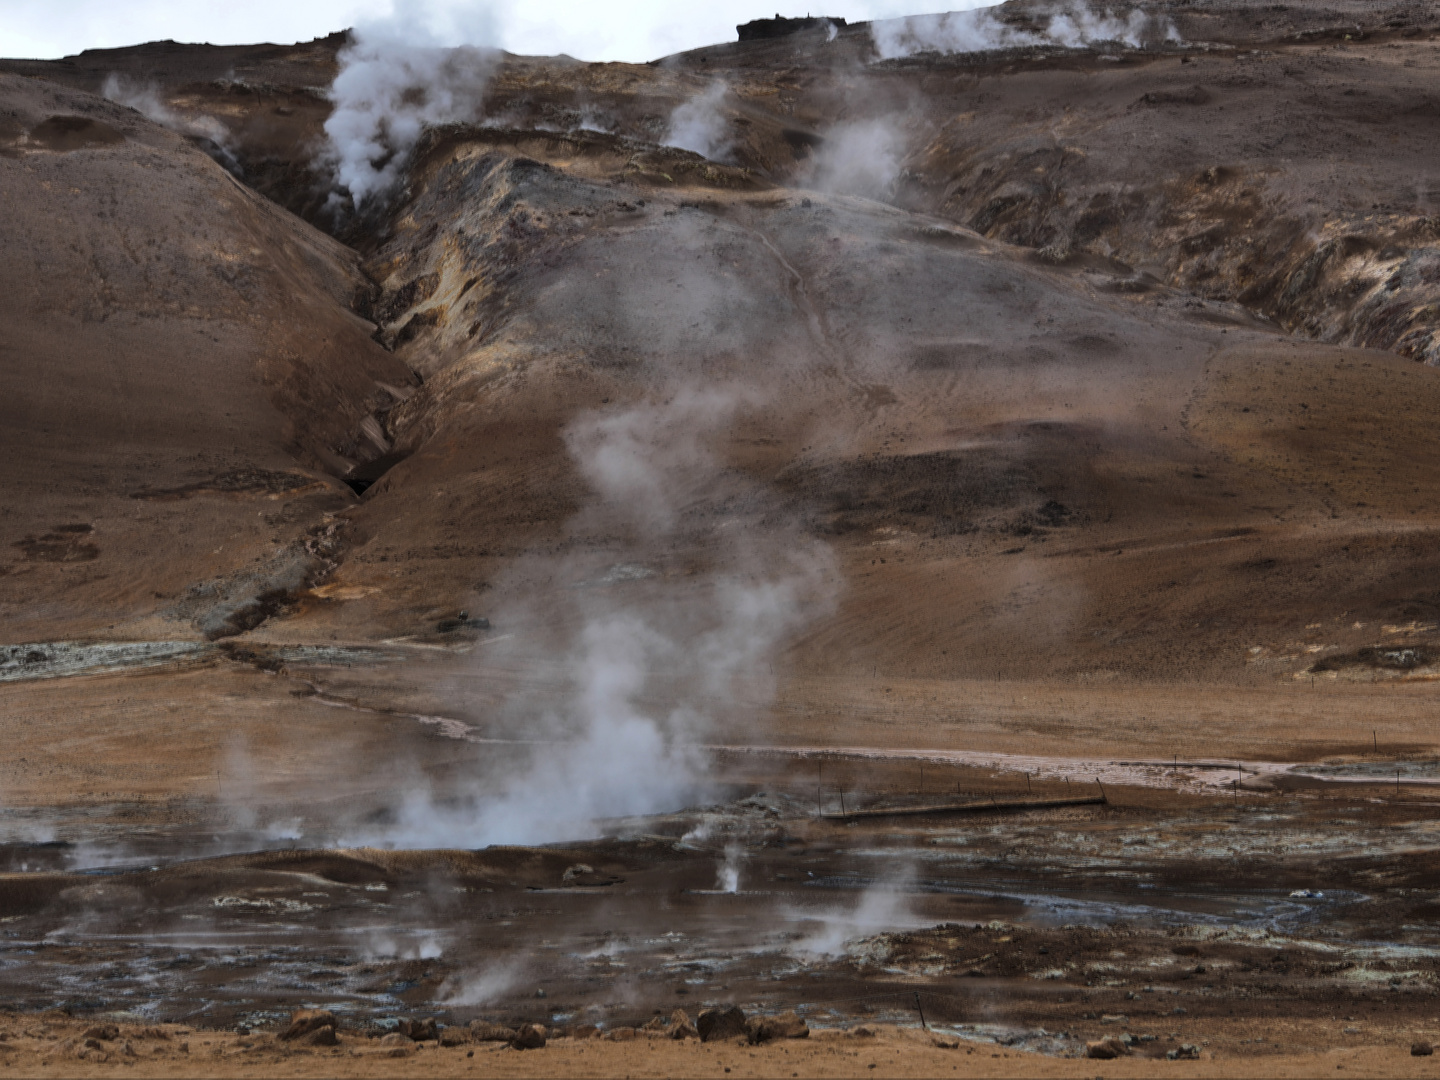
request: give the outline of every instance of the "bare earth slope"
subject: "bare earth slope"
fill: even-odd
[[[97,98],[6,75],[0,83],[6,128],[0,172],[8,214],[1,279],[6,305],[0,438],[7,465],[3,610],[11,640],[47,640],[111,630],[121,638],[145,637],[154,618],[174,621],[183,636],[220,630],[233,615],[243,623],[261,594],[300,588],[319,565],[314,547],[326,513],[346,506],[350,494],[336,476],[385,447],[362,434],[364,420],[405,393],[411,374],[369,339],[367,324],[349,309],[364,280],[346,249],[251,193],[184,140]]]

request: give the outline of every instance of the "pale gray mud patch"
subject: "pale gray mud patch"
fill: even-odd
[[[0,682],[53,678],[146,668],[202,659],[213,650],[213,646],[198,642],[172,641],[146,642],[50,642],[0,646]]]
[[[284,665],[328,666],[358,666],[402,660],[400,653],[367,647],[319,645],[287,645],[240,647],[193,641],[84,642],[64,641],[0,645],[0,683],[76,676],[113,674],[166,666],[174,667],[225,659],[275,670]]]

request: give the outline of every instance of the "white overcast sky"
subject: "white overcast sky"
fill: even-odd
[[[12,58],[57,58],[91,48],[119,47],[163,39],[220,44],[304,41],[340,29],[393,15],[393,0],[16,0],[0,0],[0,56]],[[644,61],[687,49],[734,40],[736,24],[776,14],[777,0],[711,0],[699,4],[661,0],[627,0],[610,3],[574,0],[399,0],[408,17],[431,18],[445,44],[496,44],[517,53],[546,55],[564,53],[586,60]],[[801,0],[779,11],[786,16],[821,14],[856,20],[976,7],[995,0]],[[818,5],[808,11],[798,4]]]

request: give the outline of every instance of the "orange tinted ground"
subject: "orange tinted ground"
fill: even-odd
[[[83,1045],[83,1024],[31,1019],[18,1025],[31,1031],[48,1030],[46,1038],[12,1037],[0,1052],[0,1063],[11,1075],[83,1077],[142,1073],[158,1077],[234,1077],[252,1075],[308,1077],[469,1076],[518,1077],[712,1077],[946,1077],[1249,1077],[1260,1071],[1271,1077],[1357,1076],[1414,1077],[1435,1075],[1434,1058],[1411,1057],[1405,1032],[1391,1032],[1382,1044],[1358,1038],[1356,1047],[1324,1052],[1270,1052],[1214,1058],[1206,1049],[1198,1061],[1059,1059],[938,1037],[955,1048],[936,1047],[936,1037],[911,1029],[877,1028],[874,1038],[859,1038],[839,1032],[814,1032],[809,1039],[752,1047],[739,1042],[706,1044],[640,1037],[628,1042],[553,1040],[542,1050],[516,1051],[497,1043],[445,1049],[431,1042],[397,1055],[370,1039],[342,1036],[339,1048],[289,1049],[272,1038],[172,1028],[170,1039],[128,1038],[135,1055],[125,1053],[125,1036],[82,1060],[66,1042]],[[1274,1033],[1292,1041],[1304,1031]]]

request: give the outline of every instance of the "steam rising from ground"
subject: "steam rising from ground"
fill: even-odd
[[[559,602],[573,606],[581,625],[564,660],[570,683],[567,702],[526,729],[539,745],[528,764],[479,779],[465,797],[440,806],[424,789],[412,792],[393,825],[351,841],[409,847],[478,847],[496,844],[530,844],[595,835],[596,820],[677,810],[704,796],[704,757],[698,749],[743,698],[762,705],[771,683],[770,661],[782,640],[832,604],[829,548],[793,536],[783,549],[753,550],[739,531],[715,533],[714,546],[724,566],[668,584],[627,575],[618,587],[561,589]],[[586,514],[597,515],[628,551],[667,552],[684,525],[684,508],[723,471],[711,445],[749,403],[742,393],[688,389],[629,408],[585,416],[569,428],[566,443],[596,497]]]
[[[825,141],[815,156],[809,185],[819,190],[883,200],[891,196],[900,171],[905,148],[903,135],[889,119],[874,119],[837,125],[825,132]]]
[[[152,85],[139,85],[113,72],[104,81],[101,92],[106,99],[133,109],[155,123],[186,136],[207,140],[218,150],[225,165],[233,171],[240,170],[231,150],[231,135],[228,128],[220,121],[208,115],[189,116],[177,112],[161,100],[158,89]]]
[[[1137,48],[1164,42],[1180,42],[1180,35],[1171,20],[1135,9],[1124,15],[1092,10],[1087,4],[1071,0],[1053,14],[1042,34],[1009,25],[998,19],[990,8],[876,21],[870,28],[879,59],[898,59],[928,52],[957,53],[1041,45],[1081,48],[1097,42],[1116,41]]]
[[[729,87],[724,83],[718,81],[711,84],[706,90],[678,106],[671,115],[664,144],[691,151],[711,160],[723,160],[730,148],[731,140],[727,118],[721,109]]]
[[[793,946],[793,951],[799,955],[820,958],[839,956],[846,952],[848,943],[857,938],[888,930],[922,924],[912,915],[908,889],[913,879],[913,871],[908,870],[864,890],[854,908],[819,915],[820,926]],[[815,921],[818,917],[809,913],[793,912],[792,918]]]
[[[326,143],[320,159],[336,188],[347,191],[355,209],[393,190],[426,125],[479,120],[486,87],[499,59],[496,28],[488,7],[471,4],[439,6],[420,0],[401,0],[390,19],[356,26],[352,43],[339,53],[340,71],[328,92],[335,109],[325,124]],[[332,209],[344,204],[339,194],[332,196]]]

